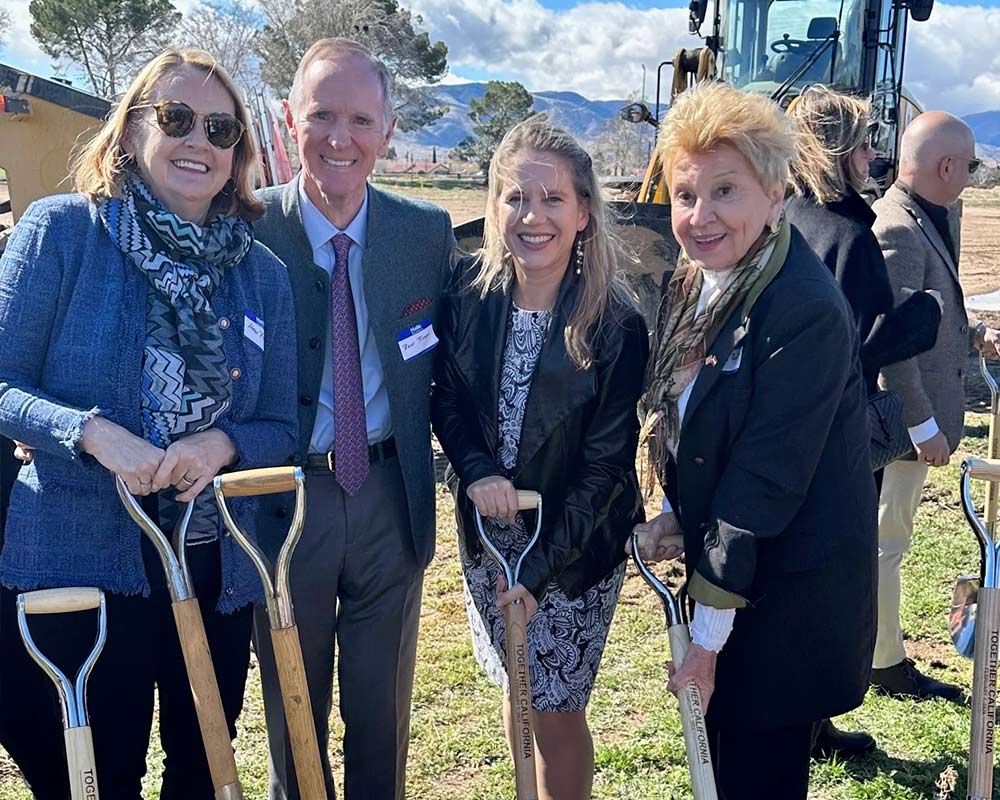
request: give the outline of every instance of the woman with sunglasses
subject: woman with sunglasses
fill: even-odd
[[[789,109],[789,115],[799,124],[798,157],[792,162],[791,179],[794,195],[786,205],[786,216],[836,278],[854,314],[859,331],[861,362],[868,396],[876,394],[878,375],[883,366],[911,357],[933,346],[942,312],[936,299],[921,290],[895,309],[892,288],[881,248],[871,228],[877,217],[861,194],[869,178],[869,167],[876,155],[874,147],[879,133],[878,122],[871,119],[869,102],[816,84],[805,91]],[[877,745],[870,733],[841,731],[827,718],[814,727],[813,757],[848,759],[870,751]],[[881,489],[882,470],[873,473],[877,488]]]
[[[170,50],[144,67],[104,126],[78,157],[73,176],[77,193],[38,200],[21,218],[0,262],[0,430],[32,451],[12,491],[0,568],[4,657],[0,663],[0,731],[37,799],[58,800],[68,797],[59,709],[47,677],[29,659],[17,638],[14,604],[17,591],[64,586],[97,586],[107,595],[109,630],[106,644],[88,683],[88,699],[101,796],[123,800],[140,799],[156,689],[160,737],[165,755],[161,799],[208,800],[213,792],[160,563],[147,539],[125,513],[114,486],[118,474],[168,536],[186,503],[195,502],[186,552],[203,616],[231,737],[235,737],[249,661],[252,606],[260,587],[250,563],[223,532],[211,492],[211,479],[222,470],[283,463],[294,446],[296,431],[293,305],[285,268],[266,248],[254,242],[251,223],[263,210],[252,194],[258,155],[237,89],[212,57],[202,52]],[[93,642],[94,625],[82,615],[55,615],[35,635],[46,654],[72,671]],[[253,527],[254,505],[249,501],[236,513],[244,524]]]
[[[869,180],[869,166],[876,156],[875,145],[879,131],[878,122],[870,118],[870,103],[819,84],[810,87],[790,106],[788,114],[797,122],[799,133],[798,156],[792,163],[791,182],[794,194],[786,203],[786,215],[836,278],[851,307],[859,329],[864,376],[869,395],[877,391],[877,377],[881,366],[914,356],[932,346],[941,312],[937,301],[923,292],[894,310],[893,293],[881,248],[872,230],[875,214],[861,193]]]

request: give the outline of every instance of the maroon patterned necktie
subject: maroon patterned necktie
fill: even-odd
[[[366,419],[356,312],[349,278],[348,261],[352,239],[341,232],[332,239],[335,256],[335,262],[331,285],[331,334],[333,365],[334,418],[334,461],[336,480],[350,496],[356,494],[367,478],[369,465]]]

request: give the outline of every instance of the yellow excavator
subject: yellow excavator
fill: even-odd
[[[899,135],[921,109],[904,88],[903,79],[908,21],[925,22],[932,12],[933,0],[712,0],[690,0],[689,31],[704,42],[697,48],[679,50],[672,60],[661,62],[657,71],[656,105],[652,111],[643,102],[626,105],[620,115],[630,122],[658,125],[660,111],[661,75],[665,67],[672,67],[671,99],[691,85],[704,80],[722,80],[742,90],[765,94],[786,109],[808,85],[820,83],[872,100],[873,116],[878,122],[877,157],[872,166],[872,178],[883,188],[894,179],[898,162]],[[667,204],[661,166],[655,155],[646,170],[637,198],[640,203]]]

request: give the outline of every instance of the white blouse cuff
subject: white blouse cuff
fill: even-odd
[[[690,630],[692,642],[707,650],[718,653],[724,646],[732,631],[736,609],[719,609],[696,602],[693,621],[690,626]]]

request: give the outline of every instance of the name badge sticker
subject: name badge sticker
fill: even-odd
[[[729,373],[737,371],[741,365],[742,357],[742,347],[737,347],[730,355],[722,368],[722,373]]]
[[[420,355],[433,349],[439,341],[433,329],[430,319],[426,319],[399,332],[397,339],[401,354],[404,361],[408,361]]]
[[[264,350],[264,322],[255,316],[251,310],[245,311],[244,326],[244,336],[255,346],[262,351]]]

